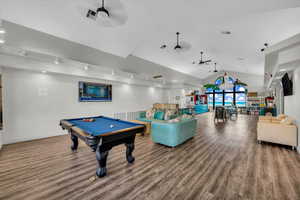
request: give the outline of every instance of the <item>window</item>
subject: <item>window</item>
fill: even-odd
[[[236,86],[232,89],[226,90],[215,90],[209,89],[205,92],[208,96],[208,105],[211,107],[222,106],[226,106],[235,105],[238,107],[246,107],[246,88],[243,86]]]
[[[246,97],[245,93],[237,93],[236,96],[236,106],[239,107],[245,107],[246,105]]]
[[[234,94],[232,93],[225,93],[225,97],[224,102],[225,100],[225,106],[229,106],[233,105],[233,98]]]
[[[242,86],[239,85],[235,87],[236,92],[245,92],[246,90],[246,88]]]
[[[223,106],[223,94],[221,93],[216,93],[215,96],[215,106]]]

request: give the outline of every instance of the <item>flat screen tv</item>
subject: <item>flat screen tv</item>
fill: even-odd
[[[84,82],[79,82],[79,101],[82,102],[108,102],[112,101],[112,85],[96,83]]]
[[[288,73],[285,73],[284,77],[283,75],[281,82],[282,80],[282,84],[284,96],[289,96],[293,95],[293,84],[292,79],[291,81],[288,75]]]

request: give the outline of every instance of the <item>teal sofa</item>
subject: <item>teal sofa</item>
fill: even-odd
[[[195,119],[188,119],[178,122],[168,122],[162,121],[160,122],[156,121],[152,121],[151,126],[151,132],[152,142],[157,143],[172,147],[178,146],[179,145],[183,143],[187,140],[191,138],[196,134],[197,126],[197,120]]]

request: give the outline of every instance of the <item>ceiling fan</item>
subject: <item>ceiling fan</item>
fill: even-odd
[[[216,66],[217,64],[218,63],[214,63],[214,70],[213,71],[209,71],[209,72],[218,73],[220,71],[218,71]]]
[[[166,49],[170,53],[172,52],[168,50],[172,49],[175,50],[177,52],[184,52],[190,50],[191,46],[188,42],[184,41],[180,41],[180,38],[179,37],[181,33],[180,32],[176,32],[176,42],[175,44],[168,44],[168,45],[164,43],[160,46],[160,49]],[[169,46],[173,46],[174,45],[174,47],[173,48],[169,48]]]
[[[77,6],[82,16],[83,16],[94,21],[97,25],[105,27],[115,27],[123,25],[127,22],[128,19],[128,15],[126,10],[121,0],[111,0],[107,1],[103,0],[92,0],[90,1],[80,1],[80,2]],[[91,6],[95,7],[95,9],[91,9]],[[90,3],[93,2],[92,4]]]
[[[205,64],[207,64],[213,61],[211,60],[203,60],[203,56],[204,52],[201,51],[200,54],[201,54],[201,58],[198,64],[200,65]],[[194,64],[196,64],[195,60],[193,63]]]
[[[175,48],[174,46],[174,50],[182,49],[182,47],[183,46],[179,45],[179,37],[180,33],[178,32],[176,32],[177,38],[177,42]]]
[[[98,8],[97,9],[96,11],[92,10],[89,9],[87,15],[86,15],[87,17],[95,20],[99,17],[106,18],[110,17],[110,15],[109,11],[105,8],[104,4],[104,0],[102,0],[102,6]]]

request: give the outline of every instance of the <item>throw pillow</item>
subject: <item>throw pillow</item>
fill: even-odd
[[[146,112],[143,111],[139,113],[139,117],[142,118],[146,118]]]
[[[285,119],[284,124],[287,125],[293,125],[294,124],[294,120],[292,118],[288,117],[286,118]]]
[[[165,113],[164,118],[164,120],[170,120],[172,115],[172,111],[171,110],[167,110]]]
[[[152,118],[154,118],[155,112],[158,110],[156,108],[152,108]]]
[[[278,120],[282,120],[286,118],[287,116],[288,115],[281,114],[277,116],[277,117]]]
[[[146,117],[147,119],[151,119],[153,115],[153,113],[152,109],[150,109],[146,111]]]
[[[154,119],[160,120],[164,120],[164,117],[165,113],[161,111],[156,111],[154,117]]]
[[[282,124],[287,125],[292,125],[293,124],[293,120],[290,118],[288,117],[283,119],[279,122]]]

